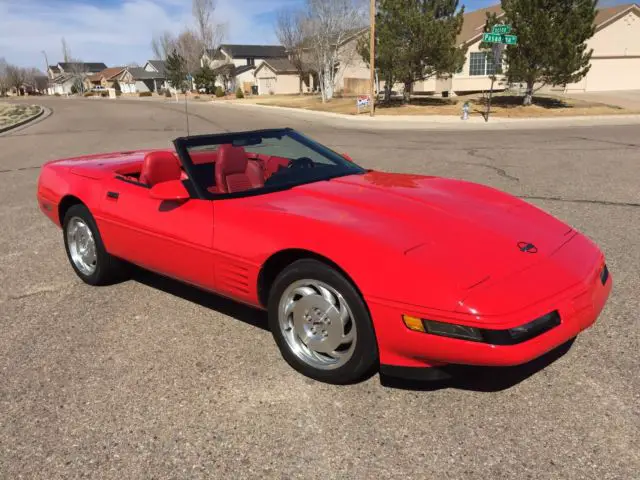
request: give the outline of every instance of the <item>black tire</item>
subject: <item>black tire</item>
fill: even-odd
[[[284,359],[293,369],[306,376],[315,380],[330,384],[343,385],[357,383],[368,378],[378,370],[379,364],[377,343],[373,326],[368,309],[361,296],[352,283],[335,269],[324,263],[311,259],[303,259],[294,262],[284,269],[276,278],[270,290],[268,302],[268,316],[269,326],[275,341]],[[309,365],[296,356],[289,346],[280,328],[278,314],[280,299],[290,285],[300,279],[314,279],[329,285],[344,297],[352,313],[353,320],[356,325],[356,344],[351,358],[343,365],[331,370],[323,370]]]
[[[63,221],[63,236],[66,254],[70,264],[79,278],[86,283],[93,286],[99,286],[110,285],[118,282],[125,278],[127,270],[127,265],[121,260],[111,255],[106,251],[96,223],[88,208],[82,204],[76,204],[69,208],[65,214]],[[96,248],[96,269],[89,275],[81,271],[74,262],[71,255],[67,235],[67,230],[70,222],[73,217],[78,217],[83,220],[90,229],[94,239]]]

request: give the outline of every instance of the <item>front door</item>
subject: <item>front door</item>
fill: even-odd
[[[192,199],[185,202],[164,201],[151,198],[149,188],[144,185],[115,178],[109,181],[101,203],[101,211],[99,215],[100,231],[107,250],[112,254],[145,268],[194,285],[209,289],[214,288],[213,255],[213,202],[208,200]]]

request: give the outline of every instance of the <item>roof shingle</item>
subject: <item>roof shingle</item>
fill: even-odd
[[[284,46],[278,45],[248,45],[228,44],[224,44],[219,47],[233,58],[273,58],[286,57],[286,50]]]

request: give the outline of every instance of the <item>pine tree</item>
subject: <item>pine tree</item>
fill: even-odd
[[[201,69],[194,75],[194,79],[197,89],[205,88],[207,94],[214,93],[215,91],[215,85],[216,75],[206,62]]]
[[[588,73],[593,50],[587,50],[586,41],[595,34],[594,22],[596,14],[597,0],[502,0],[502,8],[505,14],[501,21],[513,27],[513,34],[518,35],[518,45],[506,47],[507,76],[508,82],[522,82],[526,84],[526,92],[523,105],[532,105],[534,86],[555,85],[564,85],[580,81]]]
[[[181,55],[174,49],[171,54],[168,55],[166,62],[166,70],[168,83],[174,88],[184,92],[186,89],[186,69],[185,62]]]
[[[405,89],[405,100],[408,100],[415,82],[436,76],[453,74],[461,70],[464,63],[466,48],[457,46],[457,37],[463,26],[464,7],[458,9],[458,0],[380,0],[376,17],[376,64],[385,83],[387,92],[395,81],[403,82]],[[369,58],[369,49],[364,39],[360,44],[359,52],[366,62]]]

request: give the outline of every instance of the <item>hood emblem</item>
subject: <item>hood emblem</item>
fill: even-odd
[[[518,245],[519,250],[524,253],[534,254],[538,253],[538,249],[534,244],[527,242],[519,242]]]

